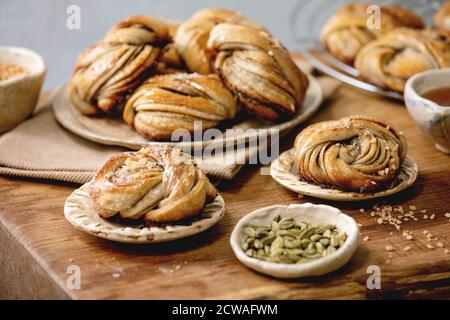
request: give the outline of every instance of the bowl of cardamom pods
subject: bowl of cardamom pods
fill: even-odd
[[[346,264],[351,258],[357,248],[359,235],[359,228],[355,220],[338,209],[327,205],[316,205],[309,203],[303,204],[276,205],[259,209],[248,214],[241,219],[234,228],[230,240],[231,246],[238,260],[246,266],[261,273],[280,278],[297,278],[309,276],[319,276],[335,270]]]

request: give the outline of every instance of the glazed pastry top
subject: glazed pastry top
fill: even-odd
[[[123,115],[125,122],[134,126],[137,131],[147,137],[159,140],[163,139],[168,140],[176,129],[183,129],[193,132],[196,121],[201,121],[202,129],[206,129],[218,125],[221,121],[233,118],[237,111],[237,105],[234,96],[222,83],[217,75],[184,74],[180,73],[150,77],[128,100]]]
[[[107,218],[118,214],[123,218],[134,219],[143,218],[148,221],[162,222],[167,221],[175,221],[187,218],[200,212],[206,203],[212,201],[218,194],[202,171],[195,166],[190,157],[178,150],[163,146],[152,146],[136,152],[123,153],[119,155],[111,157],[99,171],[90,186],[89,193],[96,209],[101,216]]]
[[[361,192],[373,190],[382,187],[392,180],[398,173],[407,151],[407,144],[403,135],[382,121],[365,116],[351,116],[335,121],[329,121],[313,124],[302,131],[295,140],[294,151],[295,167],[300,178],[317,184]]]
[[[340,8],[329,20],[322,29],[321,36],[322,42],[327,50],[340,60],[348,64],[352,64],[357,54],[363,46],[389,31],[400,27],[419,28],[423,28],[424,24],[423,20],[408,9],[394,4],[380,5],[380,28],[376,28],[375,24],[373,29],[368,27],[369,22],[376,23],[370,19],[373,12],[369,10],[369,4],[363,3],[351,3]]]
[[[74,68],[70,86],[72,103],[85,115],[95,115],[99,113],[120,113],[120,106],[128,94],[146,78],[159,57],[162,48],[169,39],[169,33],[167,25],[158,19],[142,16],[134,16],[123,20],[114,25],[103,40],[86,50],[78,59]]]
[[[253,114],[263,119],[275,121],[291,117],[297,112],[303,102],[308,85],[308,79],[299,69],[286,49],[274,38],[264,31],[239,25],[227,23],[222,23],[212,28],[207,47],[217,52],[215,63],[214,67],[225,83],[234,93],[242,105]]]
[[[409,77],[419,72],[431,69],[444,68],[450,67],[450,33],[443,31],[429,30],[419,30],[399,28],[366,45],[358,54],[355,62],[355,66],[360,72],[362,77],[379,86],[393,90],[402,92],[406,81]]]
[[[198,11],[188,20],[180,25],[175,35],[175,46],[185,61],[188,68],[191,72],[196,72],[202,74],[208,74],[213,73],[213,61],[214,53],[206,47],[210,33],[213,27],[221,23],[230,23],[242,25],[261,30],[265,30],[262,26],[236,12],[230,10],[217,8],[209,8]]]

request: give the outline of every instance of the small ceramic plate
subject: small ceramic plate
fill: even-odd
[[[393,187],[389,189],[372,192],[367,192],[361,193],[321,187],[321,186],[298,180],[294,167],[293,148],[281,154],[271,165],[270,172],[273,179],[286,188],[295,192],[314,197],[324,199],[338,201],[358,201],[387,196],[400,192],[413,184],[418,176],[418,168],[416,163],[411,157],[407,156],[402,165],[400,172],[397,176]]]
[[[150,144],[165,144],[182,148],[199,147],[204,147],[212,141],[159,142],[147,140],[120,119],[115,119],[88,117],[81,114],[70,102],[68,84],[65,84],[58,89],[53,100],[53,108],[56,119],[62,126],[79,136],[84,138],[101,144],[121,146],[133,149],[139,149]],[[223,142],[232,143],[236,141],[245,141],[244,139],[258,135],[257,131],[248,129],[263,129],[260,134],[266,136],[268,130],[278,130],[280,135],[286,133],[301,123],[305,121],[317,111],[322,103],[323,97],[322,91],[320,85],[317,80],[309,75],[309,85],[303,106],[294,118],[288,121],[277,124],[257,119],[249,119],[236,124],[231,129],[243,129],[244,131],[234,135],[228,134],[222,138],[215,138],[214,144],[225,143]]]
[[[344,214],[336,208],[324,205],[316,205],[309,203],[304,204],[276,205],[259,209],[248,214],[241,219],[235,227],[230,238],[230,244],[238,260],[248,267],[262,273],[280,278],[296,278],[308,276],[318,276],[328,273],[341,267],[349,261],[358,246],[359,230],[358,225],[353,218]],[[334,224],[340,232],[346,232],[347,238],[342,247],[332,254],[304,264],[284,264],[264,261],[254,258],[248,257],[240,247],[244,237],[243,228],[249,224],[269,226],[271,222],[276,215],[293,217],[299,222],[307,222],[313,225],[324,224]]]
[[[217,223],[225,215],[225,205],[223,197],[218,195],[212,203],[206,205],[201,213],[187,222],[176,223],[162,227],[153,226],[140,228],[140,227],[127,226],[104,219],[98,215],[88,194],[89,182],[74,191],[66,200],[64,208],[65,218],[75,227],[80,230],[98,237],[118,242],[129,243],[151,243],[166,242],[190,236],[205,231]]]

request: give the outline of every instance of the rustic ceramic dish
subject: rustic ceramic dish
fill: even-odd
[[[387,196],[400,192],[413,184],[418,176],[418,166],[412,158],[407,156],[396,179],[392,188],[371,192],[358,193],[358,192],[345,191],[338,189],[325,188],[320,186],[299,180],[294,168],[293,148],[281,154],[277,159],[272,162],[270,172],[273,179],[286,188],[295,192],[314,197],[324,199],[338,201],[358,201]]]
[[[64,210],[65,218],[75,227],[80,230],[98,237],[118,242],[129,243],[151,243],[166,242],[190,236],[204,231],[216,224],[225,215],[225,204],[223,198],[219,195],[212,203],[208,204],[204,207],[203,211],[191,220],[160,227],[155,226],[149,227],[139,227],[127,226],[104,219],[98,215],[88,194],[89,182],[76,190],[66,199]]]
[[[230,240],[231,246],[238,260],[248,267],[262,273],[280,278],[296,278],[308,276],[318,276],[328,273],[341,267],[349,261],[358,246],[359,230],[358,224],[350,216],[346,215],[336,208],[324,205],[316,205],[309,203],[304,204],[276,205],[259,209],[250,213],[245,216],[238,222],[233,231]],[[304,264],[284,264],[264,261],[254,258],[248,257],[240,247],[244,237],[243,228],[249,224],[269,226],[271,222],[276,215],[293,217],[299,222],[307,222],[314,225],[323,224],[334,224],[340,232],[346,232],[347,238],[342,247],[332,254]]]
[[[70,103],[68,85],[66,84],[59,88],[53,101],[53,107],[56,119],[61,125],[70,131],[82,137],[95,142],[107,145],[114,145],[126,147],[133,149],[139,149],[150,144],[165,144],[182,148],[197,147],[204,147],[212,141],[161,142],[149,141],[140,135],[120,119],[115,119],[95,118],[84,116]],[[214,140],[214,144],[227,143],[234,143],[234,141],[243,141],[247,138],[254,137],[260,134],[266,135],[268,130],[278,130],[280,135],[287,132],[306,120],[316,112],[319,108],[323,99],[322,89],[316,79],[309,77],[309,85],[302,108],[292,120],[277,124],[257,119],[247,120],[233,126],[231,129],[257,129],[226,136]],[[266,129],[266,131],[256,132],[259,129]]]
[[[28,117],[34,110],[36,106],[41,88],[45,78],[46,68],[44,61],[40,55],[28,49],[15,47],[0,47],[0,62],[18,65],[25,69],[25,73],[0,81],[0,133],[10,130],[16,125]]]
[[[413,120],[427,133],[433,138],[436,143],[436,148],[445,153],[450,154],[450,107],[446,106],[441,106],[432,101],[422,97],[422,94],[430,90],[446,87],[450,87],[450,69],[440,69],[438,70],[431,70],[417,74],[410,78],[406,83],[404,95],[405,103],[408,111]]]

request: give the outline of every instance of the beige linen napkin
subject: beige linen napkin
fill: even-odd
[[[7,175],[56,180],[80,183],[86,183],[93,177],[95,173],[109,157],[120,152],[127,151],[123,148],[101,145],[81,138],[62,128],[54,118],[51,106],[44,106],[30,119],[22,123],[13,130],[0,136],[0,175]],[[221,179],[232,179],[241,168],[243,163],[258,151],[258,147],[241,147],[235,149],[233,154],[227,153],[223,156],[212,155],[197,161],[200,168],[209,175]],[[333,86],[337,87],[337,83],[329,82],[324,86],[325,96],[329,96],[335,90],[329,91]]]
[[[127,150],[123,148],[100,145],[81,138],[60,127],[55,120],[50,106],[46,106],[38,111],[31,119],[21,124],[13,130],[0,137],[0,174],[57,180],[81,183],[88,182],[108,157]],[[200,167],[209,175],[222,179],[231,179],[243,165],[237,163],[244,163],[250,152],[244,148],[240,148],[235,151],[236,162],[226,161],[220,157],[210,156],[198,161]]]

